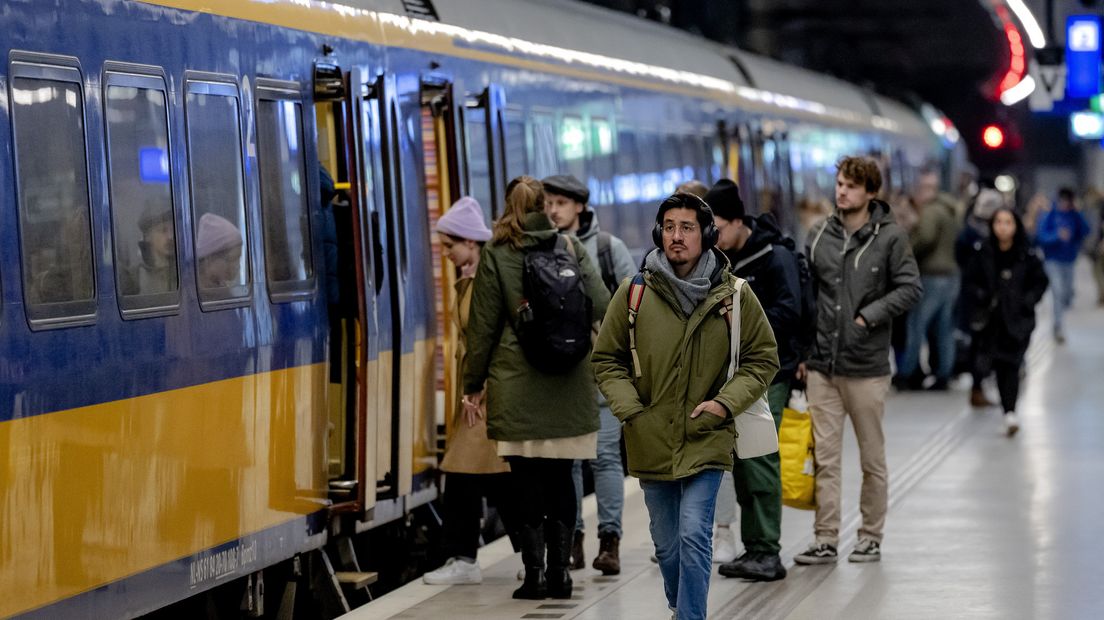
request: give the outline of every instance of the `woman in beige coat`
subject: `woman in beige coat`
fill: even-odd
[[[482,579],[476,556],[479,543],[483,497],[497,507],[508,529],[511,523],[507,488],[509,467],[496,453],[495,441],[488,440],[485,411],[466,409],[461,405],[459,381],[457,381],[454,416],[448,432],[445,455],[441,468],[445,473],[443,546],[447,560],[445,565],[423,576],[424,583],[435,585],[481,584]],[[451,317],[457,336],[455,360],[457,377],[462,377],[466,353],[466,332],[471,309],[472,284],[479,262],[482,245],[491,238],[491,232],[484,223],[482,211],[477,201],[469,197],[462,197],[437,222],[437,232],[444,254],[459,271]]]

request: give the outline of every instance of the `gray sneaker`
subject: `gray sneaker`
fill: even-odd
[[[836,547],[825,543],[813,543],[804,551],[794,557],[794,561],[799,564],[806,565],[827,564],[834,563],[838,560],[838,555]]]
[[[880,543],[868,538],[861,538],[847,559],[851,562],[875,562],[880,561],[881,557],[880,548]]]

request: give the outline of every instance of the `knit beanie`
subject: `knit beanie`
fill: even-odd
[[[196,253],[198,259],[204,259],[229,248],[242,245],[243,241],[240,230],[228,220],[213,213],[206,213],[200,218],[197,235]]]
[[[722,179],[717,181],[704,197],[705,202],[711,207],[713,214],[729,221],[743,219],[746,215],[745,207],[739,193],[739,189],[736,183],[728,179]]]
[[[448,211],[438,220],[436,228],[437,232],[472,241],[485,242],[491,240],[492,232],[485,224],[482,210],[478,202],[473,198],[466,196],[456,201]]]

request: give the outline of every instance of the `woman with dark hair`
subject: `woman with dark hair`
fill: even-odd
[[[570,598],[573,584],[568,570],[577,507],[572,471],[574,459],[594,459],[597,455],[598,410],[596,385],[588,354],[576,363],[542,369],[535,367],[519,341],[518,325],[529,322],[533,310],[524,285],[527,254],[562,248],[575,257],[571,265],[561,265],[560,277],[579,277],[592,309],[591,321],[603,317],[610,296],[595,266],[576,237],[561,235],[544,212],[544,191],[540,181],[523,175],[508,183],[504,214],[495,224],[492,240],[484,247],[474,281],[466,340],[468,348],[463,380],[465,408],[477,411],[486,401],[487,435],[497,442],[497,454],[508,461],[518,514],[519,539],[525,571],[524,584],[512,594],[517,599]],[[547,546],[547,580],[545,576],[545,550]]]
[[[1003,207],[995,211],[990,224],[989,239],[976,243],[967,263],[961,293],[976,348],[974,375],[978,380],[995,372],[1007,435],[1013,436],[1019,429],[1019,420],[1016,409],[1020,386],[1020,372],[1031,335],[1036,325],[1035,308],[1047,289],[1048,279],[1037,251],[1029,241],[1020,218],[1010,209]]]

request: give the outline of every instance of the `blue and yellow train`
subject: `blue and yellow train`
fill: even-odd
[[[38,0],[5,3],[0,23],[7,60],[0,69],[0,483],[0,616],[133,618],[222,586],[246,594],[247,610],[259,616],[262,577],[278,567],[291,577],[268,586],[278,595],[307,567],[333,582],[334,568],[356,569],[350,540],[405,516],[436,497],[438,433],[453,379],[439,360],[451,358],[446,309],[451,277],[431,234],[434,219],[458,196],[471,193],[493,218],[509,176],[570,173],[587,180],[601,223],[642,253],[655,203],[682,181],[737,177],[751,209],[775,212],[785,227],[800,236],[805,211],[831,201],[835,159],[848,152],[874,155],[886,165],[889,191],[900,191],[922,165],[937,164],[949,177],[964,161],[952,126],[933,109],[916,110],[862,89],[593,7],[556,0],[341,0]],[[330,206],[320,201],[323,166],[334,180],[340,197]],[[335,588],[336,610],[349,604]]]

